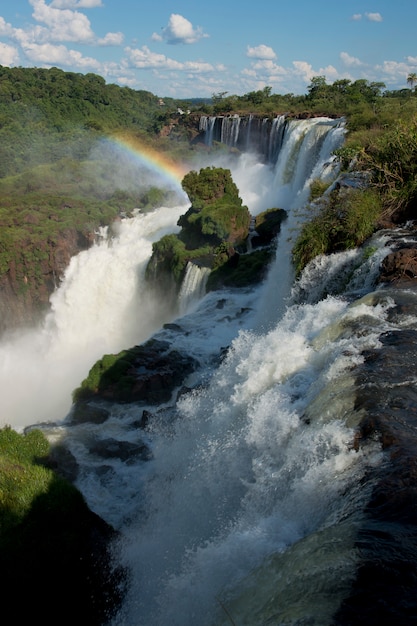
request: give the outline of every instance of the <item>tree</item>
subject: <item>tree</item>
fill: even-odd
[[[412,72],[408,74],[407,79],[407,83],[410,87],[411,90],[417,82],[417,74],[414,72]]]

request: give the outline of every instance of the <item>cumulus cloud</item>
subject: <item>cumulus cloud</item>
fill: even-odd
[[[174,45],[179,44],[191,44],[195,43],[201,39],[208,37],[200,27],[194,28],[191,22],[179,14],[171,14],[168,24],[164,29],[163,27],[161,34],[154,33],[151,38],[155,41],[166,41],[166,43]]]
[[[108,33],[103,38],[97,38],[92,30],[90,22],[86,15],[68,8],[60,8],[66,6],[89,8],[100,5],[101,0],[56,0],[48,6],[44,0],[28,0],[33,8],[32,16],[38,24],[24,30],[14,30],[14,39],[24,41],[31,41],[35,44],[55,42],[67,42],[95,44],[102,46],[115,46],[123,44],[123,36],[122,32]]]
[[[341,52],[340,54],[340,58],[343,64],[348,67],[358,67],[363,65],[363,63],[357,58],[352,56],[345,52]]]
[[[383,19],[380,13],[365,13],[366,18],[370,21],[381,22],[383,21]]]
[[[130,64],[137,69],[147,69],[175,71],[184,71],[192,73],[202,73],[215,71],[224,71],[224,65],[213,66],[209,63],[198,61],[179,62],[166,56],[167,55],[152,52],[147,46],[143,46],[139,49],[126,48],[125,51],[128,57]]]
[[[117,46],[122,44],[124,39],[124,37],[123,33],[119,32],[114,32],[116,33],[107,33],[104,38],[101,38],[97,40],[97,44],[101,46]]]
[[[0,65],[8,66],[9,67],[13,65],[17,65],[19,62],[19,53],[17,49],[13,46],[0,42]]]
[[[352,15],[351,19],[354,21],[360,21],[362,18],[362,14],[355,14],[353,15]]]
[[[32,14],[33,18],[38,22],[47,26],[50,35],[50,39],[54,41],[67,41],[90,42],[94,40],[94,34],[87,16],[79,12],[66,9],[57,9],[50,6],[46,5],[45,0],[29,0],[34,10]]]
[[[28,43],[24,49],[25,55],[34,63],[41,63],[47,65],[59,65],[67,67],[72,67],[92,69],[97,71],[101,68],[98,61],[90,57],[84,57],[79,51],[73,50],[69,50],[65,45],[54,45],[49,43],[41,44]]]
[[[260,59],[271,60],[276,58],[276,54],[272,48],[268,46],[261,44],[261,45],[254,47],[247,46],[247,57],[252,58]]]
[[[318,76],[325,76],[327,81],[332,82],[339,78],[339,74],[337,70],[334,66],[330,65],[327,66],[318,70],[315,70],[310,63],[303,61],[293,61],[292,65],[295,69],[296,73],[301,77],[302,77],[305,82],[309,82],[313,77]]]
[[[142,69],[166,68],[171,69],[182,69],[182,64],[167,57],[165,55],[152,52],[147,46],[143,46],[139,49],[126,48],[125,51],[127,54],[130,62],[135,68]]]

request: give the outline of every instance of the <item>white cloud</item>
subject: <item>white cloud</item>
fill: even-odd
[[[309,82],[313,77],[318,76],[325,76],[327,82],[333,82],[339,78],[340,76],[337,70],[334,66],[330,65],[326,66],[325,68],[321,68],[317,70],[314,69],[311,64],[304,61],[294,61],[293,64],[297,74],[302,77],[305,82]]]
[[[313,76],[318,76],[317,71],[313,70],[312,65],[304,61],[293,61],[293,65],[297,73],[302,76],[305,81],[310,81]]]
[[[254,47],[247,46],[247,57],[251,58],[262,59],[267,59],[271,60],[276,58],[276,54],[272,48],[268,46],[261,44],[261,45]]]
[[[412,69],[409,64],[404,62],[388,61],[384,61],[381,65],[377,65],[375,68],[381,78],[378,79],[390,84],[401,84],[403,81],[405,87],[406,83],[406,78]]]
[[[382,22],[384,20],[379,12],[375,12],[371,13],[372,12],[367,12],[364,14],[366,18],[370,21],[378,22]],[[353,14],[351,18],[351,19],[355,21],[359,21],[362,19],[363,15],[361,14]]]
[[[0,36],[5,36],[7,37],[12,35],[14,31],[13,27],[8,23],[4,20],[4,18],[0,16]]]
[[[195,43],[201,39],[209,36],[203,33],[201,27],[194,28],[191,22],[179,14],[171,14],[168,24],[165,28],[163,28],[161,34],[154,33],[151,38],[156,41],[160,41],[164,40],[169,44],[190,44]]]
[[[62,9],[91,8],[102,7],[103,5],[102,0],[53,0],[50,4],[50,6],[55,8]]]
[[[13,65],[17,65],[19,62],[19,54],[18,50],[14,47],[10,45],[0,42],[0,65],[3,65],[9,67]]]
[[[99,39],[97,40],[97,44],[101,46],[117,46],[122,44],[124,39],[124,37],[123,33],[119,32],[114,32],[116,33],[107,33],[104,38]]]
[[[129,61],[132,66],[138,69],[147,69],[171,71],[177,71],[195,73],[205,73],[215,71],[221,72],[225,69],[223,65],[213,66],[212,64],[200,61],[189,61],[182,63],[168,57],[162,54],[152,52],[147,46],[143,46],[139,49],[126,48],[125,51],[128,56]]]
[[[182,64],[169,58],[162,54],[154,53],[146,46],[142,46],[142,48],[138,49],[126,48],[125,50],[132,65],[139,69],[152,69],[156,68],[177,69],[182,69]]]
[[[66,9],[62,10],[46,5],[44,0],[29,0],[34,9],[32,16],[36,21],[46,25],[49,31],[51,41],[59,41],[88,42],[94,41],[94,34],[90,26],[90,22],[86,16],[79,12]]]
[[[365,13],[366,18],[370,21],[381,22],[383,21],[383,19],[380,13]]]
[[[341,52],[340,54],[340,58],[343,64],[348,67],[358,67],[363,65],[363,63],[357,58],[352,56],[345,52]]]
[[[90,57],[84,57],[79,51],[73,50],[69,50],[65,45],[55,45],[48,43],[39,45],[34,43],[25,45],[24,52],[28,59],[35,63],[40,63],[51,66],[54,65],[61,65],[67,67],[75,67],[85,69],[89,69],[97,71],[100,69],[100,64],[97,60]]]

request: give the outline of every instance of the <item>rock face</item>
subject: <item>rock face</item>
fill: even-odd
[[[357,532],[356,547],[360,556],[360,565],[349,595],[342,604],[332,623],[339,626],[392,624],[407,625],[417,624],[417,505],[417,390],[411,365],[417,360],[417,330],[405,327],[401,330],[390,331],[381,336],[382,347],[364,352],[365,359],[357,377],[357,395],[356,408],[367,415],[360,425],[360,440],[379,438],[386,460],[373,473],[374,488],[362,522]],[[404,297],[399,290],[399,303],[390,312],[391,316],[408,318],[411,312],[415,317],[417,299],[415,285]],[[396,302],[395,285],[388,289]],[[407,307],[401,301],[401,297],[407,298]],[[403,376],[409,370],[409,376]]]
[[[37,255],[43,259],[37,262],[36,275],[36,281],[33,277],[33,267],[28,272],[23,266],[17,267],[15,262],[12,262],[7,272],[0,275],[0,334],[9,329],[15,329],[36,322],[48,307],[50,296],[59,284],[72,257],[81,251],[86,249],[94,242],[91,238],[74,229],[70,229],[62,232],[59,238],[52,241],[46,240],[42,245],[42,249],[37,248]]]

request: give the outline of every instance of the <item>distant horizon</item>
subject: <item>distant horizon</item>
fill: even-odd
[[[178,0],[174,8],[165,0],[140,8],[129,0],[15,0],[0,8],[0,65],[11,67],[57,67],[67,72],[94,73],[103,77],[107,83],[148,91],[160,97],[180,99],[209,99],[215,94],[242,95],[271,86],[272,94],[304,95],[313,76],[324,76],[328,85],[342,79],[384,83],[388,91],[407,88],[407,75],[417,72],[417,43],[415,35],[417,20],[417,3],[401,0],[395,3],[379,0],[376,7],[358,0],[353,9],[341,4],[329,5],[322,0],[302,0],[291,10],[286,6],[248,7],[232,0],[225,4],[218,1],[195,5],[185,0]]]

